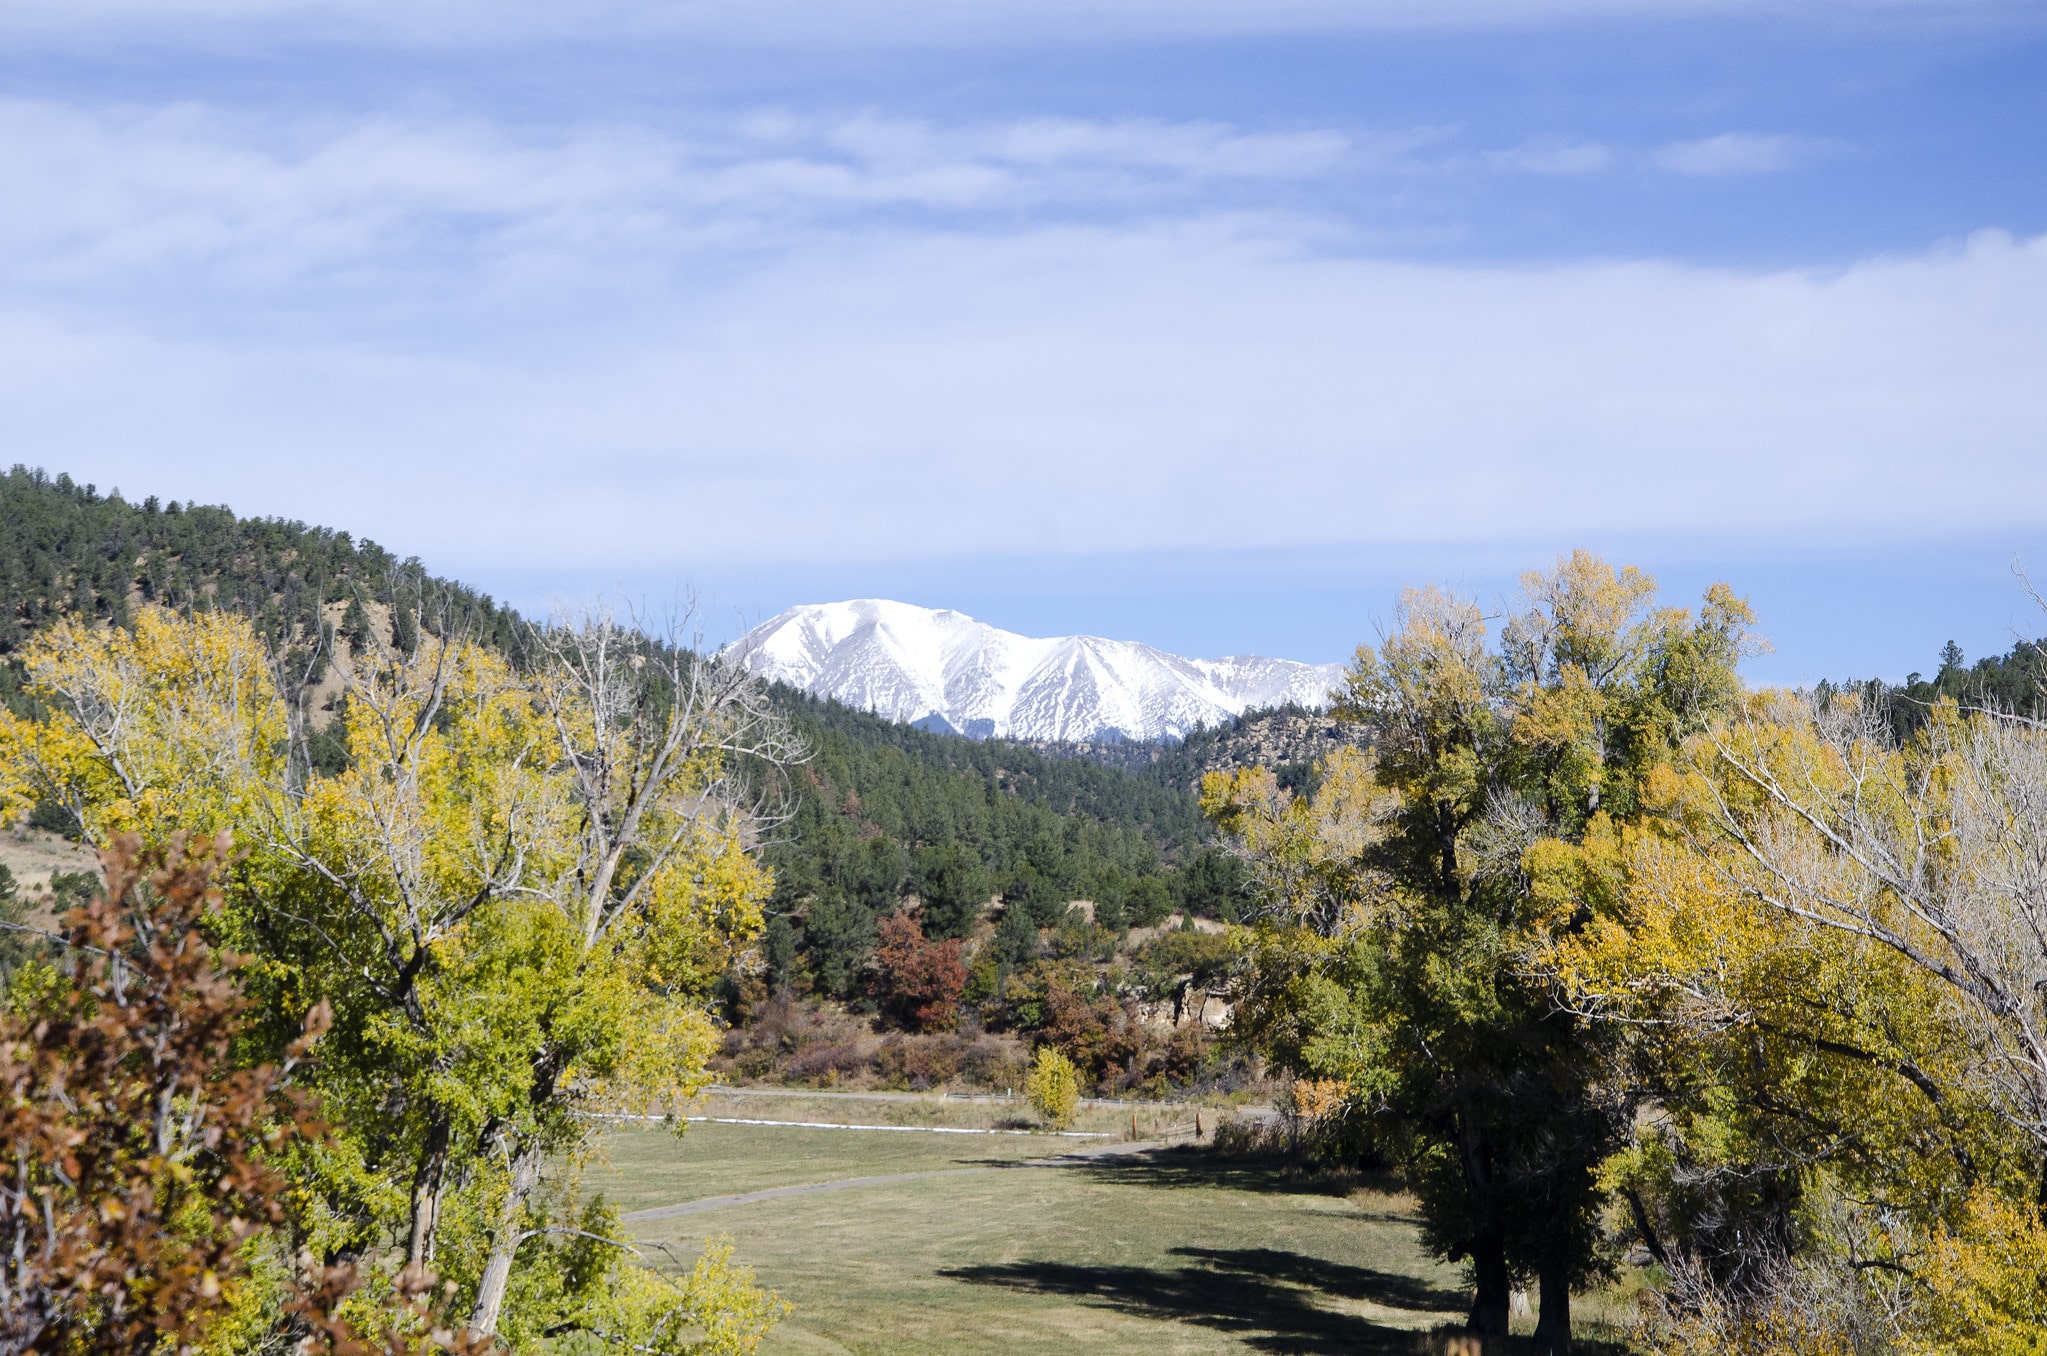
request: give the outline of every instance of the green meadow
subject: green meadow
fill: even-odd
[[[617,1202],[635,1239],[684,1263],[708,1240],[723,1237],[793,1309],[763,1349],[775,1353],[899,1352],[1026,1353],[1417,1352],[1426,1330],[1460,1319],[1468,1302],[1460,1271],[1425,1256],[1410,1202],[1378,1185],[1291,1176],[1279,1166],[1228,1160],[1192,1143],[1131,1152],[1128,1145],[1033,1136],[863,1132],[697,1123],[680,1139],[661,1127],[620,1128],[604,1137],[604,1158],[587,1179]]]

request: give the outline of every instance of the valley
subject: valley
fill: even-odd
[[[464,1332],[536,1356],[583,1351],[616,1331],[665,1356],[783,1352],[1442,1352],[1467,1323],[1500,1351],[1710,1348],[1721,1311],[1687,1300],[1745,1247],[1715,1230],[1828,1226],[1868,1242],[1847,1187],[1927,1192],[1874,1269],[1813,1251],[1761,1291],[1788,1332],[1829,1331],[1835,1311],[1779,1304],[1801,1285],[1870,1286],[1944,1248],[1910,1320],[1931,1332],[2039,1244],[2011,1091],[1974,1073],[1957,1009],[1943,972],[1885,940],[1887,893],[1911,889],[1921,917],[1998,908],[1980,891],[2039,806],[2038,646],[1966,663],[1950,643],[1934,676],[1751,691],[1739,677],[1752,611],[1722,584],[1689,609],[1652,606],[1654,581],[1583,551],[1559,559],[1495,636],[1476,603],[1439,591],[1410,594],[1399,630],[1336,676],[1283,661],[1194,661],[1088,637],[1026,642],[953,615],[872,602],[802,610],[760,647],[803,662],[768,676],[593,610],[541,624],[343,532],[153,499],[138,504],[20,467],[0,480],[0,784],[17,820],[0,842],[16,880],[0,962],[13,994],[184,1059],[144,1115],[64,1021],[0,1014],[64,1091],[37,1104],[64,1135],[90,1085],[91,1142],[126,1142],[180,1097],[271,1080],[266,1099],[223,1102],[249,1145],[297,1135],[319,1151],[240,1171],[286,1220],[370,1257],[443,1265]],[[1851,879],[1902,852],[1897,804],[1972,855],[1958,877],[1884,878],[1787,910],[1766,887],[1819,860]],[[274,1327],[310,1294],[281,1253],[236,1295]],[[1894,794],[1877,815],[1831,770],[1871,764]],[[419,1321],[393,1269],[349,1274]],[[82,908],[103,885],[86,844],[107,848],[120,906]],[[1940,936],[1978,968],[2008,966],[1959,926]],[[1811,1157],[1793,1170],[1755,1147],[1783,1142]],[[1861,1139],[1848,1155],[1831,1129],[1852,1111]],[[1882,1040],[1909,1044],[1914,1063],[1870,1058]],[[1822,824],[1863,846],[1802,841]]]

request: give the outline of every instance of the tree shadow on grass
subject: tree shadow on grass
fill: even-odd
[[[1271,1249],[1226,1250],[1182,1248],[1172,1255],[1192,1259],[1193,1264],[1169,1269],[1035,1261],[943,1269],[940,1274],[965,1282],[1075,1298],[1157,1320],[1195,1324],[1237,1335],[1253,1350],[1311,1356],[1339,1353],[1413,1353],[1415,1333],[1320,1307],[1319,1293],[1453,1316],[1463,1305],[1464,1297],[1409,1277]]]
[[[1188,1257],[1224,1272],[1255,1277],[1267,1281],[1300,1286],[1329,1295],[1413,1311],[1438,1312],[1450,1317],[1464,1313],[1469,1297],[1460,1289],[1447,1289],[1422,1278],[1333,1261],[1311,1255],[1268,1248],[1226,1249],[1184,1247],[1172,1249],[1170,1255]]]

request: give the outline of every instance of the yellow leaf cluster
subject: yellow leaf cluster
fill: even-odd
[[[157,608],[144,608],[131,630],[101,629],[67,618],[32,640],[22,653],[31,692],[50,709],[48,719],[31,721],[0,712],[0,799],[17,814],[29,800],[49,800],[72,811],[98,843],[130,831],[160,841],[175,827],[210,834],[256,814],[283,772],[289,748],[289,715],[272,679],[268,656],[244,620],[215,612],[182,617]]]

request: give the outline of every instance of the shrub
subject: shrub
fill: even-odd
[[[1015,1086],[1025,1070],[1021,1046],[1013,1037],[954,1033],[926,1035],[892,1035],[885,1040],[873,1059],[874,1074],[886,1085],[921,1090],[962,1080],[986,1087]]]
[[[1072,1061],[1084,1087],[1103,1089],[1142,1089],[1157,1095],[1169,1085],[1194,1078],[1208,1051],[1207,1032],[1195,1023],[1176,1029],[1165,1029],[1143,1021],[1134,996],[1117,997],[1093,971],[1072,962],[1041,963],[1012,983],[1008,1016],[1017,1027],[1034,1032],[1037,1042],[1055,1047]]]
[[[783,1064],[783,1072],[788,1079],[801,1082],[831,1085],[869,1068],[873,1059],[856,1038],[822,1041],[810,1044],[790,1055]]]
[[[175,837],[154,849],[127,835],[104,854],[108,885],[60,920],[66,949],[33,992],[13,994],[17,1008],[0,1017],[0,1304],[0,1352],[59,1351],[85,1356],[144,1351],[182,1352],[233,1341],[244,1324],[295,1337],[296,1351],[381,1356],[444,1350],[483,1356],[496,1342],[447,1332],[424,1301],[436,1278],[418,1268],[397,1277],[397,1305],[363,1314],[369,1330],[359,1333],[336,1315],[357,1291],[354,1266],[310,1267],[288,1276],[276,1264],[292,1191],[277,1160],[327,1140],[313,1101],[290,1078],[330,1020],[325,1003],[315,1006],[281,1064],[246,1063],[235,1058],[250,1018],[237,958],[208,948],[201,929],[220,904],[216,882],[230,860],[227,834],[216,840]]]
[[[898,1033],[877,1037],[864,1021],[818,1002],[775,998],[762,1003],[751,1026],[729,1030],[713,1067],[723,1075],[745,1079],[832,1085],[876,1082],[888,1086],[918,1088],[957,1082],[998,1089],[1020,1085],[1027,1067],[1027,1049],[1017,1037],[980,1032]]]
[[[957,1038],[946,1036],[927,1037],[895,1035],[885,1040],[875,1059],[875,1071],[885,1083],[920,1091],[950,1082],[961,1072],[964,1050]]]
[[[1227,1115],[1215,1125],[1211,1142],[1212,1153],[1231,1158],[1273,1158],[1287,1156],[1294,1149],[1294,1142],[1287,1127],[1280,1122],[1255,1119],[1236,1115]]]
[[[1038,1050],[1026,1081],[1026,1092],[1032,1106],[1054,1129],[1064,1129],[1072,1123],[1079,1105],[1079,1082],[1077,1072],[1071,1060],[1052,1046],[1041,1046]]]
[[[720,1073],[745,1079],[784,1079],[813,1083],[837,1083],[868,1070],[876,1043],[865,1023],[813,1003],[800,1003],[782,996],[760,1004],[751,1026],[730,1030],[714,1066]]]

